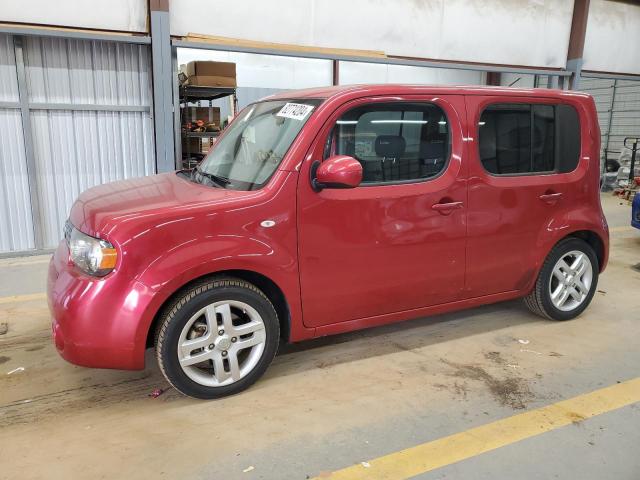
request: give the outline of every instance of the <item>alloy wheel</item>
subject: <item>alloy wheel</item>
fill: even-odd
[[[590,259],[586,253],[578,250],[573,250],[563,255],[554,266],[549,284],[549,292],[552,303],[558,309],[566,312],[574,310],[584,302],[590,291],[593,278],[593,271]]]
[[[266,333],[264,321],[256,310],[248,304],[238,301],[222,301],[213,303],[199,310],[184,325],[179,338],[177,352],[180,367],[189,378],[203,386],[218,387],[232,384],[240,380],[253,370],[258,363],[265,349]]]

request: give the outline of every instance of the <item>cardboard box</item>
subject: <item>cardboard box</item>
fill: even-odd
[[[192,61],[187,64],[185,71],[187,78],[186,84],[198,86],[223,87],[236,87],[236,67],[235,63],[227,62],[199,61]]]

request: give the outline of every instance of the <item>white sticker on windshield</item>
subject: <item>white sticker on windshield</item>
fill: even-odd
[[[301,121],[313,110],[314,106],[310,105],[293,103],[286,103],[276,115],[277,116],[282,117],[289,118]]]

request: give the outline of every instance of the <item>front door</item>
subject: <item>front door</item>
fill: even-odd
[[[298,186],[298,228],[299,262],[304,322],[306,326],[313,327],[360,319],[454,301],[461,298],[464,286],[466,219],[466,166],[462,159],[465,148],[463,126],[458,112],[464,112],[464,97],[454,95],[433,97],[414,96],[355,100],[342,106],[323,127],[301,169]],[[359,187],[351,189],[325,189],[317,193],[310,187],[309,164],[338,154],[352,156],[363,165],[363,181]]]

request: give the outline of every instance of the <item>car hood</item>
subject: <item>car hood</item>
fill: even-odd
[[[235,202],[241,202],[245,199],[260,196],[260,191],[243,191],[229,190],[197,184],[179,176],[175,172],[167,173],[109,183],[94,187],[82,193],[73,205],[70,216],[71,223],[86,234],[100,237],[108,234],[121,223],[133,224],[137,220],[145,219],[145,223],[157,216],[164,218],[186,213],[194,208],[208,208],[221,204],[229,206]]]

